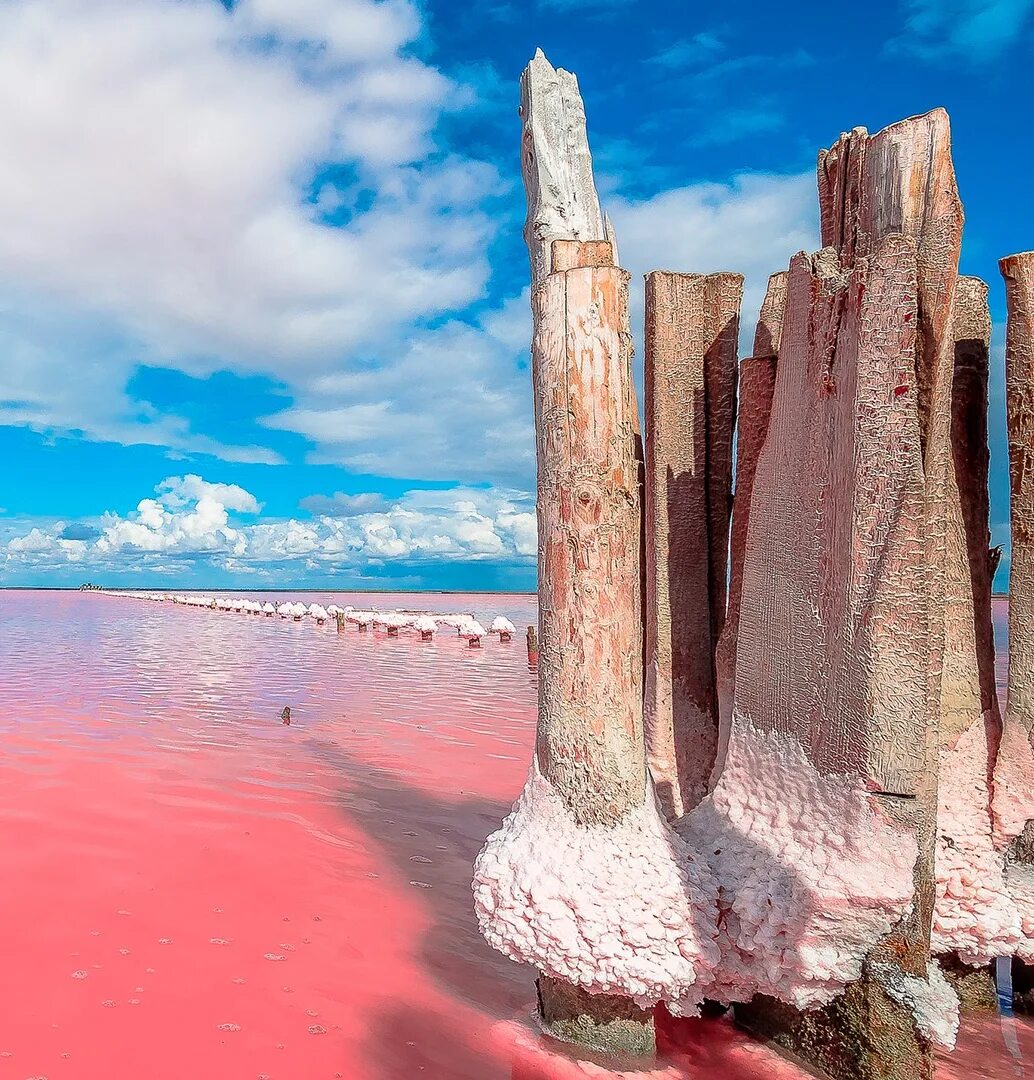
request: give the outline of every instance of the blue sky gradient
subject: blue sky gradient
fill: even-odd
[[[527,353],[530,330],[518,155],[517,77],[536,47],[580,77],[598,182],[628,269],[737,270],[747,274],[743,341],[748,343],[766,279],[797,250],[817,246],[814,156],[850,126],[879,127],[940,104],[951,113],[956,167],[967,218],[961,270],[988,280],[995,328],[992,363],[992,524],[996,541],[1008,542],[1008,486],[1003,421],[1004,294],[996,260],[1034,245],[1025,77],[1034,60],[1034,0],[891,0],[863,5],[741,3],[728,11],[660,0],[539,0],[523,4],[336,0],[5,0],[0,11],[0,435],[0,585],[142,584],[527,589],[535,587],[534,455]]]

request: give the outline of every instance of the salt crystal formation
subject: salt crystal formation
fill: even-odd
[[[936,964],[929,965],[925,979],[906,974],[888,964],[874,963],[874,967],[881,978],[885,988],[890,997],[906,1007],[913,1013],[918,1031],[932,1043],[948,1050],[954,1049],[959,1027],[959,999]]]
[[[986,722],[982,716],[962,735],[955,747],[941,752],[939,777],[938,832],[936,855],[936,891],[931,946],[935,954],[956,953],[965,964],[975,965],[989,964],[994,957],[1014,954],[1022,938],[1019,915],[1004,881],[1002,851],[996,847],[989,813],[990,795],[988,783]]]
[[[1034,752],[1025,729],[1007,713],[1004,723],[994,770],[993,822],[997,847],[1003,849],[1022,833],[1034,805]]]
[[[886,819],[857,776],[819,774],[793,736],[761,732],[737,716],[723,771],[714,791],[677,826],[692,850],[707,860],[719,885],[718,922],[722,958],[706,996],[725,1002],[748,1001],[756,992],[772,995],[803,1009],[826,1003],[860,975],[863,960],[875,944],[907,913],[913,900],[913,868],[918,854],[915,837]]]
[[[474,865],[474,902],[481,930],[488,942],[511,958],[597,993],[622,993],[643,1006],[678,999],[687,1010],[697,1004],[717,962],[715,886],[710,870],[666,824],[652,799],[613,826],[581,826],[534,764],[527,785],[501,829],[490,837]]]

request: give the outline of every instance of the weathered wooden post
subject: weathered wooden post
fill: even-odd
[[[1020,934],[1016,909],[1006,891],[1001,857],[993,835],[989,767],[1000,743],[1001,721],[995,688],[988,488],[989,453],[987,440],[988,370],[991,327],[986,284],[975,278],[958,278],[953,311],[954,365],[951,399],[950,457],[944,493],[945,638],[940,700],[936,886],[931,945],[963,1005],[969,1008],[997,1008],[997,998],[989,965],[995,957],[1013,953]]]
[[[537,631],[534,625],[528,625],[526,635],[528,658],[529,665],[533,670],[537,670],[538,660],[538,642]]]
[[[672,821],[696,805],[706,794],[717,752],[718,724],[715,652],[726,614],[727,559],[732,491],[733,434],[736,420],[736,355],[743,276],[729,273],[705,275],[655,271],[646,277],[645,422],[645,529],[646,547],[645,685],[645,725],[649,766],[664,810]]]
[[[748,531],[751,497],[758,460],[767,435],[775,384],[778,355],[786,296],[786,271],[771,275],[756,326],[752,356],[744,359],[739,364],[738,377],[736,470],[729,552],[729,582],[727,611],[716,654],[716,674],[719,714],[719,739],[716,757],[719,772],[727,742],[733,703],[736,643],[742,592],[743,563]]]
[[[1006,285],[1008,316],[1006,343],[1006,400],[1011,486],[1011,559],[1009,585],[1009,647],[1008,692],[1003,733],[994,775],[994,815],[999,842],[1007,847],[1006,885],[1017,909],[1022,935],[1015,954],[1019,965],[1016,980],[1024,1009],[1030,1010],[1034,992],[1034,748],[1034,523],[1034,250],[1006,257],[999,263]]]
[[[660,816],[647,783],[642,711],[643,684],[639,430],[628,329],[628,274],[616,266],[593,183],[583,110],[574,75],[553,68],[539,51],[522,76],[523,168],[528,199],[527,241],[532,264],[533,374],[538,464],[539,602],[539,706],[536,750],[527,787],[500,831],[490,837],[475,866],[475,905],[483,934],[497,949],[539,968],[539,1018],[549,1034],[597,1049],[649,1055],[654,1047],[652,1004],[689,995],[713,963],[714,885]]]
[[[819,156],[819,188],[824,250],[791,260],[770,419],[753,482],[742,577],[733,704],[723,771],[710,797],[680,826],[698,849],[712,851],[728,942],[714,996],[750,1001],[736,1016],[837,1078],[907,1080],[932,1075],[931,1041],[953,1039],[952,992],[928,964],[933,897],[937,754],[944,641],[944,496],[949,459],[954,339],[951,320],[963,220],[951,160],[947,115],[937,110],[870,135],[858,128]],[[924,1012],[911,1002],[937,1003]]]

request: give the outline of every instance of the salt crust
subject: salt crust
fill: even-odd
[[[931,944],[934,954],[956,952],[964,963],[977,966],[989,963],[994,957],[1012,954],[1022,939],[1018,911],[1006,888],[1001,850],[996,850],[990,810],[991,799],[987,777],[988,750],[984,716],[979,718],[962,734],[953,748],[942,750],[940,757],[937,846],[936,851],[936,891]]]
[[[928,965],[926,979],[910,975],[889,964],[875,963],[872,968],[890,998],[911,1011],[919,1033],[932,1043],[950,1051],[954,1049],[959,1028],[959,999],[936,963]]]
[[[692,848],[706,857],[719,884],[719,942],[724,959],[706,996],[725,1002],[748,1000],[755,993],[765,993],[805,1009],[825,1004],[861,975],[863,958],[910,910],[914,894],[913,873],[918,853],[916,838],[889,821],[858,776],[821,774],[808,759],[798,741],[790,735],[760,731],[738,714],[734,719],[725,766],[714,791],[677,826]]]
[[[1028,734],[1023,726],[1006,714],[993,775],[993,810],[996,846],[1003,849],[1022,832],[1034,809],[1034,754]]]
[[[706,865],[699,863],[663,819],[651,795],[613,827],[580,825],[534,761],[529,779],[511,814],[489,839],[474,865],[474,903],[481,930],[488,942],[509,957],[596,993],[619,992],[648,1007],[660,1000],[685,999],[687,1007],[698,1002],[719,957],[715,940],[715,884]]]
[[[675,1013],[690,1014],[704,997],[729,1002],[766,992],[804,1009],[826,1003],[860,976],[865,954],[911,909],[916,839],[887,820],[857,777],[819,774],[793,737],[759,731],[740,717],[735,718],[725,769],[714,792],[677,825],[683,840],[666,825],[652,797],[612,828],[580,826],[535,764],[523,793],[499,831],[490,837],[475,865],[474,900],[481,930],[488,942],[511,958],[595,992],[620,992],[645,1006],[663,999]]]
[[[1006,862],[1005,875],[1006,887],[1015,905],[1019,917],[1022,936],[1015,953],[1018,958],[1026,963],[1034,963],[1034,867],[1010,861]]]

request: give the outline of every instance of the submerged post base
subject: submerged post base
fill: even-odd
[[[773,998],[758,994],[749,1004],[736,1005],[734,1011],[737,1024],[756,1035],[765,1038],[835,1080],[930,1080],[933,1073],[932,1047],[918,1032],[910,1010],[892,1000],[880,984],[872,978],[862,978],[827,1006],[804,1012]]]
[[[656,1041],[653,1015],[630,1000],[617,995],[593,995],[581,988],[542,974],[537,981],[539,1012],[539,1019],[546,1034],[559,1040],[605,1054],[636,1058],[654,1058],[656,1051]]]
[[[960,1009],[966,1013],[989,1012],[996,1012],[998,1008],[998,998],[994,975],[990,964],[977,967],[971,966],[960,960],[955,953],[938,957],[938,963],[946,979],[959,998]]]

